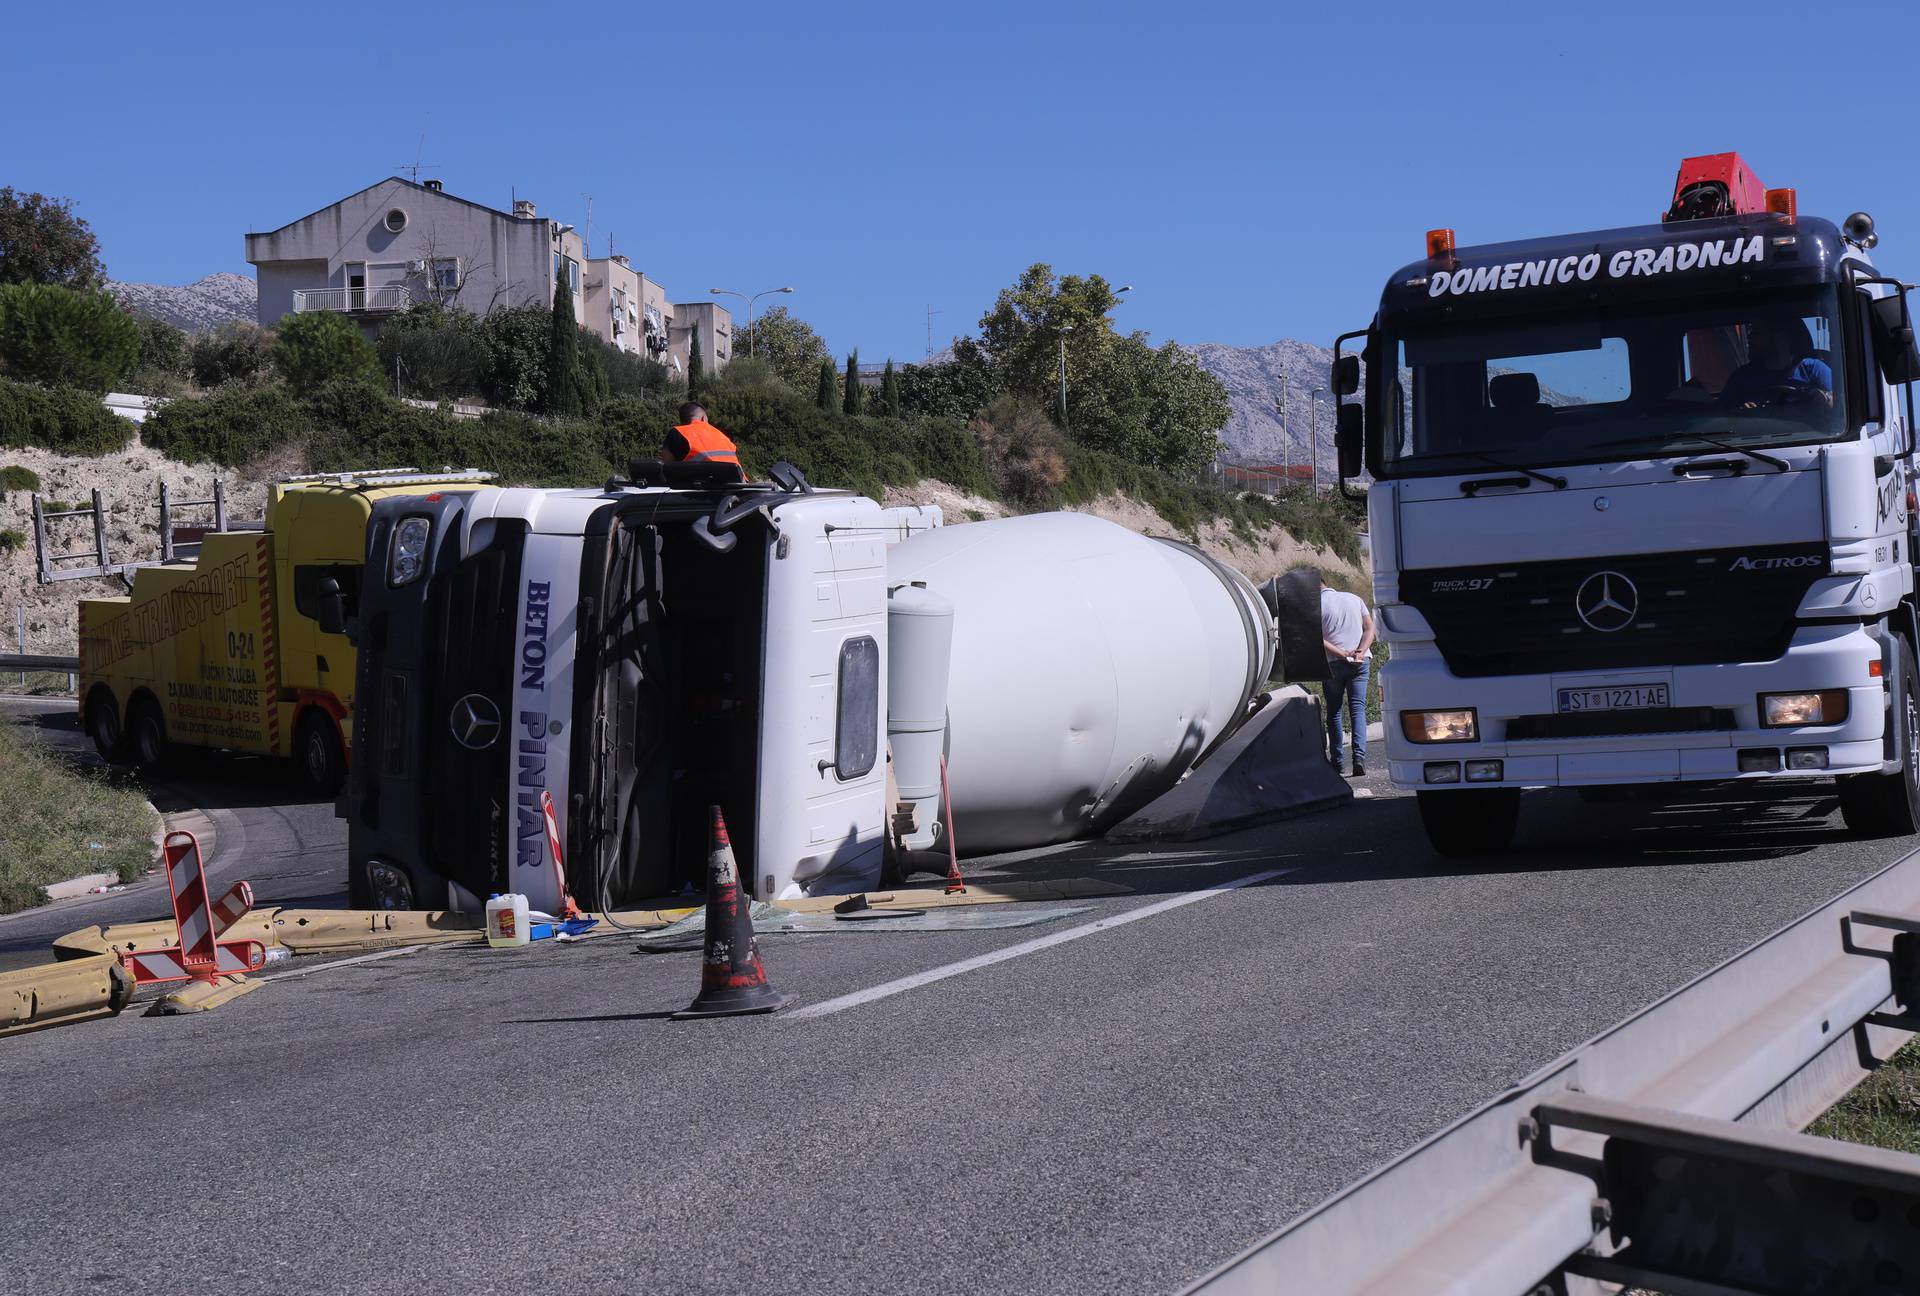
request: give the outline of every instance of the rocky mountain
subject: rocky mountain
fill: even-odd
[[[191,284],[178,286],[111,282],[110,291],[136,316],[159,319],[190,331],[210,331],[231,320],[253,321],[256,316],[257,288],[254,280],[244,275],[225,272],[209,275]]]
[[[1287,338],[1271,344],[1252,348],[1203,343],[1189,348],[1200,364],[1226,386],[1233,412],[1220,434],[1227,459],[1261,463],[1306,463],[1313,430],[1313,391],[1327,388],[1332,350]],[[1323,469],[1329,469],[1333,459],[1331,395],[1321,396],[1318,427]],[[1284,398],[1284,418],[1279,403]]]

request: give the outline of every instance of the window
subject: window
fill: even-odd
[[[1387,472],[1460,472],[1478,466],[1537,465],[1626,459],[1694,450],[1703,438],[1747,445],[1788,445],[1836,439],[1847,430],[1846,374],[1835,291],[1826,288],[1595,312],[1584,317],[1518,315],[1481,324],[1466,322],[1390,341],[1399,364],[1380,373],[1379,401]]]
[[[388,211],[384,218],[384,226],[391,233],[400,233],[405,229],[408,222],[408,216],[404,209],[394,208]]]
[[[879,723],[878,714],[879,654],[876,640],[868,635],[847,640],[841,647],[839,663],[834,765],[837,777],[843,781],[860,778],[871,772],[877,760]]]
[[[432,264],[433,283],[436,289],[443,292],[456,292],[460,289],[461,283],[458,258],[436,258]]]
[[[556,283],[561,272],[561,255],[557,250],[552,253],[552,267],[551,276]]]
[[[579,263],[575,259],[568,257],[566,261],[568,283],[570,292],[577,297],[580,289],[579,272]]]
[[[336,581],[344,598],[344,611],[348,618],[356,617],[361,583],[362,566],[358,564],[305,564],[296,566],[294,572],[295,605],[299,615],[318,621],[321,595],[319,586],[328,578]]]

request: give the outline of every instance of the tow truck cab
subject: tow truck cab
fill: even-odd
[[[1666,224],[1456,249],[1449,230],[1430,234],[1429,255],[1394,272],[1370,327],[1340,340],[1365,337],[1365,406],[1343,403],[1336,417],[1343,480],[1367,472],[1376,614],[1392,658],[1383,670],[1386,747],[1394,784],[1417,791],[1430,839],[1444,854],[1498,850],[1512,839],[1522,789],[1834,776],[1849,824],[1864,833],[1907,832],[1920,825],[1920,725],[1914,669],[1913,381],[1920,373],[1903,285],[1878,274],[1865,255],[1877,240],[1864,213],[1840,227],[1796,214],[1790,190],[1766,195],[1774,210],[1746,211],[1739,185],[1704,190],[1684,171]],[[1358,358],[1338,353],[1332,385],[1344,396],[1362,387]]]

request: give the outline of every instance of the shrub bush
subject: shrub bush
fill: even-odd
[[[9,552],[25,548],[27,540],[25,534],[15,529],[0,529],[0,552]]]
[[[96,456],[123,449],[132,439],[134,424],[106,409],[96,394],[71,388],[47,388],[0,378],[0,446],[36,447],[74,454]]]
[[[994,482],[1007,499],[1026,509],[1042,509],[1052,507],[1067,476],[1064,436],[1040,408],[1019,397],[1003,396],[995,398],[968,427],[984,449]]]
[[[109,295],[42,284],[13,284],[0,287],[0,370],[15,379],[103,394],[135,365],[140,350],[139,326]]]
[[[282,317],[271,352],[273,366],[296,395],[305,395],[324,385],[344,378],[380,386],[382,379],[376,352],[355,323],[342,314],[322,311]]]
[[[37,474],[24,466],[10,465],[0,469],[0,493],[24,491],[32,492],[40,490],[41,482]]]
[[[180,462],[209,461],[232,468],[248,463],[277,447],[305,437],[309,423],[299,405],[282,388],[231,384],[203,398],[175,400],[158,410],[141,426],[144,444]]]
[[[550,312],[545,308],[530,306],[491,311],[481,322],[481,332],[488,348],[487,368],[482,391],[489,405],[510,409],[536,409],[544,400],[546,353],[550,330]]]
[[[271,338],[267,332],[251,322],[230,320],[212,333],[194,336],[191,343],[189,365],[194,382],[201,388],[210,390],[230,383],[255,381],[265,375],[269,361]]]
[[[432,304],[419,304],[386,322],[375,345],[382,379],[397,383],[401,395],[431,400],[483,399],[491,354],[481,321],[469,312],[445,309]]]

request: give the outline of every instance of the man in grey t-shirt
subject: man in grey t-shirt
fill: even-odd
[[[1324,648],[1327,654],[1329,676],[1325,691],[1329,760],[1337,771],[1344,765],[1343,712],[1350,712],[1353,735],[1353,777],[1364,776],[1367,735],[1367,698],[1371,650],[1375,636],[1375,626],[1363,598],[1327,587],[1321,582],[1321,612]]]

